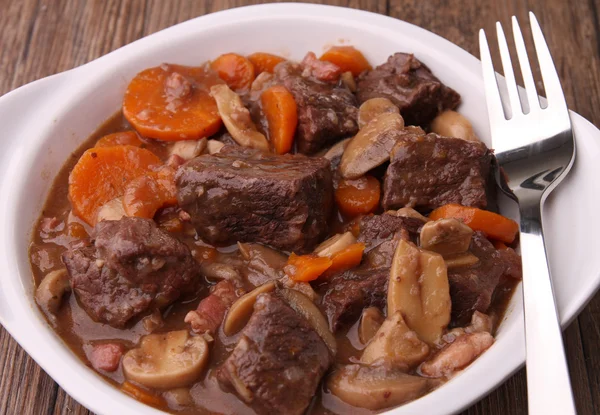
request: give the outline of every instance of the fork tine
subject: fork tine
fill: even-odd
[[[513,69],[510,55],[505,35],[501,23],[497,21],[496,25],[497,35],[501,59],[510,102],[511,118],[513,118],[518,115],[522,109],[518,90]]]
[[[529,60],[522,33],[518,23],[517,19],[514,15],[512,18],[512,26],[516,49],[526,92],[530,112],[540,108],[539,100]]]
[[[538,22],[534,14],[529,12],[531,28],[535,47],[548,103],[548,108],[552,107],[567,110],[567,106],[557,72],[548,47]]]
[[[496,74],[494,68],[485,32],[482,28],[479,33],[480,56],[482,64],[482,70],[484,82],[485,93],[489,119],[492,130],[501,122],[505,121],[503,107],[497,83]]]

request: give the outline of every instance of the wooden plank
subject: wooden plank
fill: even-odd
[[[26,83],[85,63],[148,34],[200,15],[242,5],[264,3],[259,0],[213,0],[201,1],[179,0],[163,1],[111,0],[90,2],[83,0],[4,0],[0,17],[0,95]],[[313,0],[312,3],[325,3],[362,9],[397,17],[437,33],[477,56],[477,31],[482,26],[492,38],[496,19],[507,28],[511,14],[517,15],[528,36],[526,13],[529,8],[535,12],[543,28],[560,73],[569,106],[596,124],[600,126],[600,0],[584,0],[577,2],[530,0],[526,3],[510,1],[465,0],[459,3],[442,0],[339,0],[323,1]],[[38,367],[4,330],[0,328],[0,414],[86,414],[90,413],[71,398]],[[600,295],[596,297],[565,333],[565,341],[578,409],[581,414],[593,414],[600,405],[600,358],[596,350],[600,342]],[[526,383],[523,369],[497,390],[468,410],[464,414],[526,414]]]

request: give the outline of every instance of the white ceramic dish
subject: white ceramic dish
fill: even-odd
[[[46,323],[33,301],[33,287],[27,251],[31,232],[54,177],[70,153],[106,119],[119,109],[126,84],[140,70],[166,62],[195,65],[229,51],[244,53],[259,51],[276,53],[300,59],[306,51],[321,52],[326,46],[343,42],[356,45],[373,64],[379,64],[395,51],[413,52],[432,69],[435,74],[464,97],[460,110],[473,122],[476,132],[489,144],[488,124],[479,61],[455,45],[425,30],[395,19],[360,11],[325,6],[282,4],[246,7],[208,15],[178,25],[135,42],[79,68],[29,84],[0,98],[0,122],[4,132],[0,145],[0,270],[0,322],[32,357],[73,397],[94,412],[102,414],[156,414],[163,413],[131,399],[103,380],[77,358]],[[596,253],[594,236],[600,232],[600,223],[596,210],[599,205],[600,131],[574,112],[572,116],[579,156],[571,173],[545,204],[544,220],[557,300],[563,325],[574,318],[600,285],[600,256]],[[388,412],[392,414],[444,414],[457,412],[485,395],[515,372],[524,363],[524,337],[519,289],[514,298],[493,347],[461,374],[439,389],[420,399]]]

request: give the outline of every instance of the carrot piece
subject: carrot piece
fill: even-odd
[[[365,243],[356,243],[351,245],[331,256],[332,264],[322,275],[324,277],[328,277],[334,274],[342,272],[353,268],[357,266],[361,263],[363,254],[365,247]]]
[[[124,132],[118,132],[107,135],[101,138],[96,142],[95,147],[109,147],[121,145],[130,145],[140,147],[143,143],[139,138],[136,132],[132,131],[128,131]]]
[[[371,213],[378,207],[380,198],[380,183],[374,176],[365,176],[354,180],[349,180],[343,179],[338,183],[338,187],[335,192],[335,200],[342,215],[349,218],[364,214]]]
[[[211,67],[228,86],[235,90],[244,90],[249,89],[255,77],[255,70],[254,66],[250,60],[240,55],[233,53],[228,53],[220,56],[211,63]]]
[[[144,136],[166,141],[172,141],[198,139],[212,135],[219,130],[222,124],[216,103],[209,93],[211,86],[224,83],[216,74],[203,68],[199,68],[165,64],[158,67],[147,69],[139,73],[130,83],[125,93],[123,104],[123,114],[133,127]]]
[[[98,209],[107,202],[123,195],[127,184],[137,177],[150,174],[153,170],[149,167],[161,164],[160,158],[148,150],[132,146],[126,145],[122,146],[91,148],[84,152],[70,173],[68,191],[74,214],[90,225],[95,225]]]
[[[292,280],[306,282],[315,280],[329,268],[333,263],[331,259],[326,257],[319,257],[315,255],[303,255],[299,256],[294,253],[292,253],[288,259],[287,265],[284,267],[284,271]]]
[[[444,218],[455,218],[461,220],[475,231],[481,231],[487,234],[490,238],[498,240],[505,243],[513,243],[519,228],[517,222],[496,213],[472,207],[467,207],[456,204],[449,204],[440,207],[432,211],[429,216],[432,220]]]
[[[372,67],[360,51],[352,46],[333,46],[318,59],[333,63],[341,68],[343,72],[350,71],[355,77],[365,70],[370,70]]]
[[[261,95],[262,110],[267,120],[268,126],[269,139],[277,154],[284,154],[290,151],[292,147],[298,119],[297,112],[297,106],[294,97],[284,86],[276,85],[265,90]]]
[[[121,385],[121,390],[134,398],[139,401],[145,404],[156,407],[166,406],[166,401],[161,397],[151,393],[137,386],[130,382],[126,381]]]
[[[152,219],[159,208],[177,204],[176,191],[174,180],[174,170],[168,167],[162,167],[158,172],[138,177],[129,182],[125,188],[123,199],[123,207],[127,216],[134,216]]]
[[[273,73],[276,65],[286,60],[279,56],[267,53],[258,52],[248,56],[248,60],[254,65],[255,70],[255,74],[257,75],[263,72]]]
[[[507,245],[504,243],[500,241],[494,241],[493,243],[494,247],[498,250],[504,250],[508,249]]]

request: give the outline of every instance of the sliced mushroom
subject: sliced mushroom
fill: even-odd
[[[274,280],[282,277],[282,270],[287,262],[287,256],[272,248],[256,243],[244,243],[238,242],[239,251],[243,257],[247,262],[247,266],[250,271],[256,271],[258,278],[247,275],[250,282],[256,285],[256,281],[264,282],[265,279]]]
[[[63,296],[71,290],[68,275],[66,269],[59,269],[61,270],[50,271],[42,280],[36,290],[35,296],[37,304],[47,313],[56,314],[61,306]]]
[[[469,252],[464,253],[446,256],[444,258],[447,268],[450,269],[473,265],[479,262],[479,258]]]
[[[470,325],[465,328],[468,333],[483,332],[487,332],[491,334],[493,329],[493,319],[488,315],[480,312],[476,310],[473,314]]]
[[[359,107],[358,120],[359,129],[361,129],[368,125],[373,120],[383,114],[389,113],[400,114],[399,108],[387,98],[373,98],[366,101]]]
[[[317,156],[326,158],[331,161],[342,156],[344,151],[351,139],[352,138],[347,138],[343,140],[338,142],[328,149],[326,149],[316,154]]]
[[[358,335],[359,339],[362,344],[367,344],[375,335],[383,323],[384,321],[384,317],[380,310],[376,307],[370,307],[363,310],[359,323],[358,330]]]
[[[464,116],[457,112],[451,110],[447,110],[438,115],[431,123],[431,130],[436,133],[442,136],[461,138],[470,141],[480,141],[474,132],[472,125]]]
[[[343,178],[350,179],[355,179],[361,177],[370,170],[386,162],[390,157],[390,152],[396,143],[398,138],[402,133],[402,129],[404,125],[403,117],[396,113],[386,113],[380,115],[366,126],[360,130],[356,136],[349,142],[342,156],[339,168],[340,173]]]
[[[319,309],[307,296],[296,290],[283,289],[278,292],[290,306],[294,310],[302,315],[311,325],[323,340],[329,349],[333,356],[335,356],[337,352],[337,343],[335,338],[329,329],[329,326],[327,321]]]
[[[320,297],[319,296],[308,282],[296,281],[292,279],[285,273],[279,280],[281,286],[287,288],[298,291],[303,294],[310,299],[313,303],[317,303]]]
[[[478,332],[474,333],[465,334],[456,338],[454,342],[446,346],[437,354],[431,359],[422,364],[419,369],[422,374],[430,377],[437,378],[450,375],[459,370],[463,369],[471,363],[494,343],[494,338],[487,332]]]
[[[404,370],[408,370],[413,368],[423,362],[428,355],[430,350],[429,346],[418,338],[416,333],[407,326],[400,312],[388,316],[374,337],[364,350],[360,360],[362,363],[369,364],[384,362],[394,367]]]
[[[406,374],[399,370],[390,368],[384,365],[376,366],[366,366],[358,364],[351,364],[340,367],[331,374],[327,380],[327,387],[332,393],[343,401],[353,406],[373,410],[378,410],[395,406],[414,400],[422,396],[441,383],[435,380]]]
[[[220,152],[220,151],[224,146],[225,145],[221,142],[216,140],[208,140],[207,143],[207,149],[208,153],[212,155]]]
[[[356,92],[357,88],[357,86],[353,75],[351,71],[347,71],[343,73],[342,73],[340,77],[341,82],[352,92]],[[360,124],[360,120],[359,118],[359,122]]]
[[[258,132],[251,118],[248,109],[244,106],[240,97],[225,84],[212,85],[210,94],[215,100],[221,117],[228,131],[235,141],[242,146],[268,151],[269,145],[267,140],[264,135]]]
[[[103,205],[98,211],[97,216],[96,223],[105,220],[118,220],[127,215],[126,214],[123,205],[123,201],[122,196],[111,200]]]
[[[190,140],[178,141],[174,143],[170,149],[169,153],[171,156],[175,155],[181,158],[186,161],[190,160],[200,155],[206,149],[207,145],[207,138],[202,138],[198,140]]]
[[[436,253],[420,249],[410,242],[404,240],[400,240],[393,257],[388,288],[387,305],[388,316],[401,311],[407,325],[416,332],[420,339],[431,345],[437,343],[440,339],[443,331],[450,322],[451,303],[446,265],[442,256]]]
[[[253,308],[259,294],[270,292],[274,290],[276,286],[276,284],[273,280],[258,287],[236,300],[229,309],[223,323],[223,331],[225,335],[230,336],[237,333],[246,325],[252,314]]]
[[[424,216],[414,209],[409,207],[405,207],[395,211],[389,211],[385,213],[394,212],[395,216],[402,217],[408,217],[422,220],[424,222],[428,222],[431,220],[430,219]]]
[[[201,263],[198,263],[198,267],[201,274],[207,278],[213,280],[219,280],[240,281],[242,277],[238,271],[235,267],[229,264],[218,262],[210,262],[206,261]]]
[[[200,336],[191,337],[186,329],[159,334],[151,334],[143,337],[139,346],[126,353],[122,361],[124,374],[129,379],[148,387],[160,389],[168,389],[182,387],[190,384],[199,378],[208,361],[209,353],[208,345],[205,339]]]
[[[342,234],[337,234],[323,242],[315,248],[314,252],[317,256],[322,257],[330,257],[335,254],[343,250],[357,241],[355,236],[349,231]]]
[[[473,233],[472,229],[459,220],[452,218],[444,218],[438,220],[426,223],[422,228],[420,234],[420,244],[422,248],[439,253],[444,256],[457,254],[466,252],[469,248]]]

